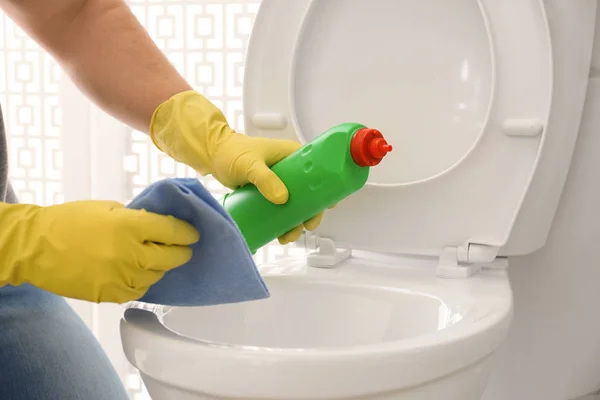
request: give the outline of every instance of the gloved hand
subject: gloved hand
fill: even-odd
[[[94,201],[81,201],[46,207],[28,205],[0,204],[0,285],[10,284],[15,286],[27,283],[62,296],[90,301],[123,303],[141,298],[150,286],[157,281],[169,270],[185,263],[191,258],[192,252],[189,246],[199,240],[199,234],[192,226],[175,218],[149,213],[142,210],[131,210],[116,202]]]
[[[254,184],[264,197],[276,204],[282,204],[288,201],[288,191],[283,182],[268,168],[295,151],[302,146],[294,141],[263,138],[245,136],[234,131],[228,124],[222,112],[204,97],[195,91],[185,91],[174,96],[162,104],[155,110],[150,126],[150,135],[155,145],[174,159],[190,166],[203,175],[211,174],[226,187],[235,189],[248,183]],[[322,220],[322,213],[279,238],[280,243],[285,244],[297,240],[304,229],[315,230]]]

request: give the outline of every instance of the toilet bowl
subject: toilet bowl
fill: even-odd
[[[486,385],[492,355],[505,338],[512,318],[512,294],[507,275],[510,257],[533,253],[544,245],[558,204],[577,137],[588,70],[568,68],[572,56],[589,67],[592,45],[591,31],[559,15],[549,20],[545,12],[551,1],[442,0],[438,2],[371,0],[263,0],[252,32],[245,69],[244,108],[247,134],[308,141],[337,123],[355,121],[382,130],[395,151],[371,172],[367,186],[328,212],[320,228],[304,235],[296,245],[307,248],[306,257],[281,260],[259,267],[273,296],[266,300],[201,308],[165,307],[134,302],[121,319],[121,336],[126,357],[139,371],[153,400],[178,399],[308,400],[315,399],[480,400]],[[594,2],[578,2],[569,7],[572,13],[595,12]],[[577,48],[567,39],[577,37]]]
[[[505,337],[511,317],[511,292],[502,263],[472,279],[450,280],[436,278],[435,270],[421,267],[419,260],[397,258],[375,261],[373,257],[355,256],[338,269],[316,269],[292,259],[261,267],[272,295],[268,300],[208,307],[155,307],[155,312],[140,304],[127,310],[122,323],[123,341],[129,359],[140,368],[145,383],[153,398],[162,399],[431,399],[432,393],[446,393],[445,399],[458,400],[481,397],[491,354]]]

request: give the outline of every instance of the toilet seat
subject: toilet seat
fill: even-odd
[[[371,177],[366,187],[329,212],[316,234],[332,239],[337,247],[389,253],[442,257],[447,268],[466,261],[489,262],[495,258],[508,239],[543,152],[552,91],[552,64],[550,39],[544,7],[541,1],[503,2],[492,0],[470,0],[432,5],[413,1],[301,0],[291,4],[268,0],[262,2],[248,51],[245,80],[244,104],[247,134],[307,141],[334,125],[352,120],[381,130],[395,149],[379,166],[371,169]],[[395,31],[399,37],[397,54],[375,43],[377,37],[390,37]],[[446,268],[448,275],[471,273],[467,270]],[[440,75],[440,87],[426,84]],[[522,245],[520,251],[532,250],[535,243]],[[408,34],[419,35],[419,48]],[[401,19],[403,9],[410,10],[409,17]],[[403,67],[407,76],[393,75]],[[439,131],[439,126],[450,127],[449,133]],[[430,61],[437,56],[442,60],[438,63]],[[426,112],[428,103],[435,113]],[[422,124],[430,130],[418,131]],[[539,205],[551,209],[555,204]],[[432,140],[442,143],[438,148]]]

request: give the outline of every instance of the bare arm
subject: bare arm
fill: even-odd
[[[181,77],[145,31],[123,0],[0,0],[0,7],[35,40],[53,56],[84,92],[98,105],[110,114],[136,129],[146,132],[152,115],[156,107],[173,95],[191,88],[187,82]]]

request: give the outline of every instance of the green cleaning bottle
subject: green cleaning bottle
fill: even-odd
[[[386,141],[380,132],[356,123],[344,123],[328,130],[286,158],[274,165],[271,169],[284,183],[289,191],[289,201],[282,205],[275,205],[264,198],[254,185],[247,184],[224,197],[223,206],[238,226],[252,253],[307,220],[361,189],[367,181],[370,167],[377,165],[392,148]]]

